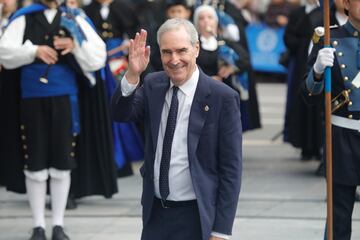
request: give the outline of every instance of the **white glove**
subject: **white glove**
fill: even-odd
[[[313,67],[315,73],[319,74],[319,75],[323,74],[326,67],[332,67],[334,62],[334,53],[336,49],[334,48],[324,48],[320,50],[319,50],[316,61]]]

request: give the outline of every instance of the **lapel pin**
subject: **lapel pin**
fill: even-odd
[[[209,111],[209,108],[207,104],[204,109],[206,112]]]

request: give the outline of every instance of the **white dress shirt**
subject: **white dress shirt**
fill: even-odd
[[[35,59],[38,46],[33,44],[30,40],[26,40],[23,44],[23,38],[26,25],[25,16],[20,16],[13,21],[6,29],[0,40],[0,61],[4,66],[5,68],[12,69],[17,68],[32,63]],[[84,40],[81,45],[75,40],[74,41],[75,46],[72,52],[80,66],[85,73],[95,71],[105,66],[106,56],[106,48],[105,44],[95,31],[84,18],[79,15],[75,18],[85,35],[87,40]],[[52,23],[58,10],[56,9],[44,9],[44,14],[49,23]]]
[[[190,112],[195,93],[199,78],[199,71],[197,67],[190,79],[186,81],[183,85],[179,86],[179,90],[177,94],[179,103],[176,126],[172,145],[169,175],[169,186],[170,192],[167,200],[178,201],[184,201],[196,199],[189,168],[188,151],[187,137]],[[161,198],[159,188],[159,183],[160,167],[163,143],[167,120],[167,118],[170,107],[172,95],[172,88],[174,85],[170,81],[170,86],[166,93],[164,105],[162,111],[157,143],[154,165],[154,185],[156,197]],[[128,96],[136,89],[137,85],[129,84],[124,75],[121,81],[121,88],[123,96]],[[211,235],[225,239],[230,239],[230,236],[212,231]]]

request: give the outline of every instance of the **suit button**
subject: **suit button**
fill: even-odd
[[[346,67],[346,65],[345,64],[341,64],[340,67],[340,68],[345,69]]]
[[[338,56],[341,57],[343,56],[343,52],[338,52]]]
[[[344,78],[344,81],[348,81],[349,79],[348,75],[347,77],[346,75]]]
[[[349,114],[351,115],[348,115],[348,118],[351,119],[353,118],[353,115]]]
[[[338,45],[338,41],[333,41],[333,46],[337,46]]]
[[[350,106],[353,104],[351,100],[348,104]]]

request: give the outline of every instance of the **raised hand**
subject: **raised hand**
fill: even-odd
[[[150,56],[150,47],[146,45],[147,32],[146,31],[142,29],[139,34],[137,32],[135,38],[130,40],[129,53],[129,62],[128,69],[125,76],[128,82],[132,84],[137,84],[139,80],[141,74],[146,68],[149,62]]]

